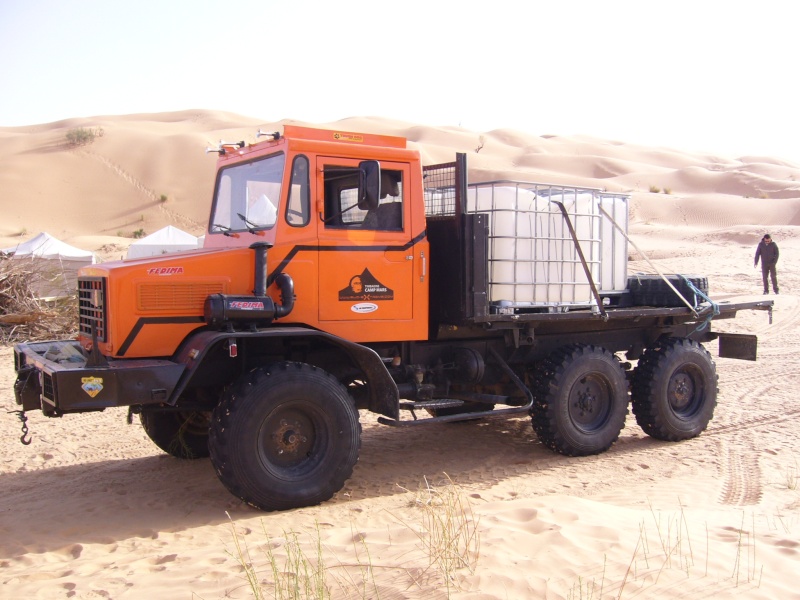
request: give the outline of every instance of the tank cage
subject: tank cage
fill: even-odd
[[[426,215],[429,220],[451,219],[459,214],[483,213],[488,219],[487,261],[488,265],[488,300],[495,312],[543,309],[587,308],[595,303],[589,279],[577,251],[576,241],[580,246],[592,279],[603,296],[621,294],[627,287],[627,246],[628,196],[598,189],[506,180],[466,184],[461,163],[457,161],[423,168]]]
[[[426,218],[444,217],[451,217],[456,214],[457,184],[457,174],[458,162],[453,162],[423,167],[423,182]]]

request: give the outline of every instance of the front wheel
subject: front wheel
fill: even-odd
[[[359,454],[361,429],[356,408],[345,387],[331,375],[315,367],[303,363],[283,362],[250,373],[224,395],[212,416],[209,444],[212,462],[220,480],[230,492],[255,507],[264,510],[281,510],[314,505],[328,499],[342,487],[351,474]]]
[[[598,454],[608,449],[618,438],[627,416],[628,392],[626,376],[620,363],[613,354],[602,348],[589,345],[574,345],[559,350],[537,365],[534,375],[534,404],[532,410],[533,427],[543,444],[564,455],[579,456]]]
[[[703,346],[694,340],[682,338],[667,338],[648,348],[641,358],[634,372],[632,384],[632,403],[637,422],[646,434],[657,439],[667,441],[678,441],[695,437],[705,430],[712,417],[716,404],[718,378],[713,360]]]

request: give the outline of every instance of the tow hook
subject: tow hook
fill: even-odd
[[[8,414],[16,414],[21,422],[22,423],[20,441],[24,445],[30,445],[32,441],[29,435],[29,430],[27,426],[27,422],[28,418],[23,410],[18,410],[14,411],[7,411]]]

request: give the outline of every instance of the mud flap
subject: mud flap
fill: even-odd
[[[719,356],[723,358],[729,358],[753,361],[757,361],[757,344],[758,340],[756,335],[744,334],[722,333],[718,333],[719,347]]]

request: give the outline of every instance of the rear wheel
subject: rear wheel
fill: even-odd
[[[355,406],[345,387],[331,375],[315,367],[301,363],[283,362],[252,372],[226,393],[213,414],[209,444],[212,462],[219,478],[229,491],[246,502],[262,510],[281,510],[313,505],[328,499],[341,488],[349,477],[358,458],[361,430]]]
[[[605,349],[589,345],[575,345],[558,350],[537,366],[535,373],[534,405],[532,409],[533,427],[543,444],[564,455],[575,456],[597,454],[606,450],[617,440],[624,425],[627,412],[628,396],[625,372],[616,357]]]
[[[713,360],[703,346],[696,341],[680,338],[668,338],[647,349],[633,374],[632,393],[633,411],[640,426],[647,434],[657,439],[668,441],[677,441],[695,437],[705,430],[712,417],[716,404],[718,378]]]
[[[157,446],[169,454],[178,458],[187,459],[205,458],[209,456],[208,442],[209,434],[210,412],[190,411],[143,411],[140,415],[140,421],[146,433]]]

